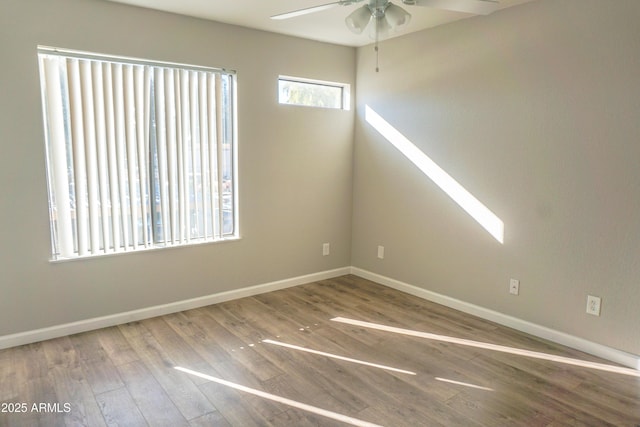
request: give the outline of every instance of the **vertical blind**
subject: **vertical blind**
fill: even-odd
[[[39,55],[45,128],[53,259],[63,259],[156,247],[162,247],[223,239],[236,234],[234,160],[233,73],[216,70],[204,70],[80,56],[40,50]]]

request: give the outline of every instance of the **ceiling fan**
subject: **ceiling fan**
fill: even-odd
[[[356,34],[361,34],[370,23],[374,21],[371,32],[372,37],[376,39],[400,28],[409,23],[411,15],[402,8],[392,3],[388,0],[341,0],[333,2],[296,10],[271,16],[271,19],[282,20],[325,10],[337,6],[348,6],[367,1],[365,5],[352,12],[345,20],[347,28]],[[494,12],[499,6],[498,0],[401,0],[404,5],[413,6],[421,6],[468,13],[485,15]]]
[[[402,8],[392,3],[388,0],[340,0],[333,2],[296,10],[271,16],[271,19],[282,20],[322,11],[337,6],[349,6],[359,3],[366,2],[363,6],[358,8],[346,17],[345,22],[348,29],[356,34],[360,34],[372,23],[370,30],[370,36],[375,40],[376,62],[377,63],[378,43],[379,38],[387,36],[391,32],[396,31],[410,23],[411,15]],[[500,3],[496,0],[401,0],[404,5],[413,6],[421,6],[480,15],[487,15],[498,9]],[[379,71],[378,65],[375,71]]]

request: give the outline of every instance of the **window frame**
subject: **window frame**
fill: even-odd
[[[51,237],[51,262],[56,262],[145,251],[213,243],[217,243],[240,239],[238,177],[237,72],[227,69],[151,60],[122,56],[107,55],[38,45],[37,49],[41,88],[41,94],[46,162],[46,169]],[[164,70],[169,69],[173,72],[199,73],[226,81],[223,85],[225,90],[219,95],[225,100],[219,102],[225,105],[224,113],[216,117],[221,127],[218,131],[227,136],[220,139],[206,141],[207,150],[216,151],[220,157],[216,164],[208,164],[207,175],[210,183],[217,182],[217,188],[210,187],[210,193],[203,190],[178,188],[180,199],[188,199],[194,195],[205,194],[210,198],[209,217],[212,222],[207,226],[207,218],[198,221],[198,227],[213,227],[207,232],[198,232],[195,238],[192,231],[182,231],[182,237],[176,238],[162,235],[161,241],[157,241],[155,218],[154,212],[149,212],[151,223],[146,227],[152,229],[150,240],[141,244],[137,242],[122,243],[117,247],[112,239],[108,245],[106,239],[97,252],[93,247],[89,253],[81,254],[78,247],[74,247],[73,256],[63,255],[59,249],[58,228],[54,221],[55,193],[52,188],[52,159],[54,155],[50,140],[50,128],[43,60],[43,56],[54,56],[89,61],[97,61],[108,66],[114,64],[149,67],[152,74],[157,69]],[[167,179],[156,182],[157,171],[149,170],[146,177],[147,193],[136,196],[141,199],[131,203],[128,192],[124,203],[121,193],[118,199],[119,204],[144,203],[150,208],[157,205],[149,200],[155,196],[156,191],[155,185],[166,186],[170,184]],[[185,172],[186,179],[197,180],[202,181],[204,189],[203,172],[196,169],[194,164],[190,172]],[[230,218],[231,232],[224,231],[226,220],[224,216],[227,209],[231,210]],[[128,219],[131,227],[140,227],[135,224],[141,219],[132,217]],[[151,150],[152,143],[148,140],[136,144],[146,144],[146,149]],[[156,154],[149,151],[143,151],[148,160]],[[202,120],[204,116],[195,119],[190,110],[189,121]],[[231,198],[229,209],[224,206],[229,193]],[[62,96],[68,96],[69,86],[63,86],[61,90],[68,92]],[[64,144],[69,144],[70,135],[66,135]],[[193,210],[184,211],[185,215],[193,215]],[[121,109],[125,108],[125,103],[114,106]],[[225,176],[229,177],[229,187],[224,181]],[[141,127],[153,125],[149,122],[144,122]],[[70,120],[65,112],[63,121]],[[161,102],[168,101],[165,93]],[[230,153],[224,153],[228,144]],[[165,231],[172,225],[163,225]],[[68,235],[65,239],[78,239]],[[165,211],[159,215],[171,215]],[[68,147],[64,155],[69,156]],[[110,234],[119,233],[113,229]],[[198,145],[206,142],[198,140]],[[76,181],[69,182],[70,187]],[[158,117],[153,117],[153,124]],[[114,219],[107,219],[111,224]],[[69,126],[65,123],[58,126]],[[207,119],[207,127],[211,125]],[[192,135],[189,139],[198,137]],[[217,234],[214,227],[218,227]],[[184,237],[185,233],[191,237]],[[198,102],[192,99],[191,103]]]
[[[318,108],[332,110],[338,110],[349,111],[351,107],[350,84],[338,82],[299,77],[297,77],[286,75],[279,75],[277,88],[278,98],[278,104],[282,105],[303,107]],[[340,103],[340,107],[330,107],[289,102],[282,102],[281,97],[281,82],[299,83],[304,84],[330,88],[337,88],[341,90]]]

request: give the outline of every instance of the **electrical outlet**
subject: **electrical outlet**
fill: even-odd
[[[514,295],[519,295],[519,284],[520,284],[519,280],[515,279],[510,279],[509,292]]]
[[[378,246],[377,258],[378,257],[380,259],[384,259],[384,246]]]
[[[330,244],[328,243],[324,243],[323,245],[322,252],[323,256],[328,256],[330,253]]]
[[[587,303],[586,312],[591,315],[600,316],[601,304],[601,298],[596,296],[588,295],[587,299]]]

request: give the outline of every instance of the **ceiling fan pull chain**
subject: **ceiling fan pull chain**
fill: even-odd
[[[374,29],[375,33],[375,43],[374,47],[376,58],[376,66],[375,70],[377,74],[379,71],[379,30],[378,26],[379,22],[379,18],[375,18],[375,23],[374,21],[375,27]]]

